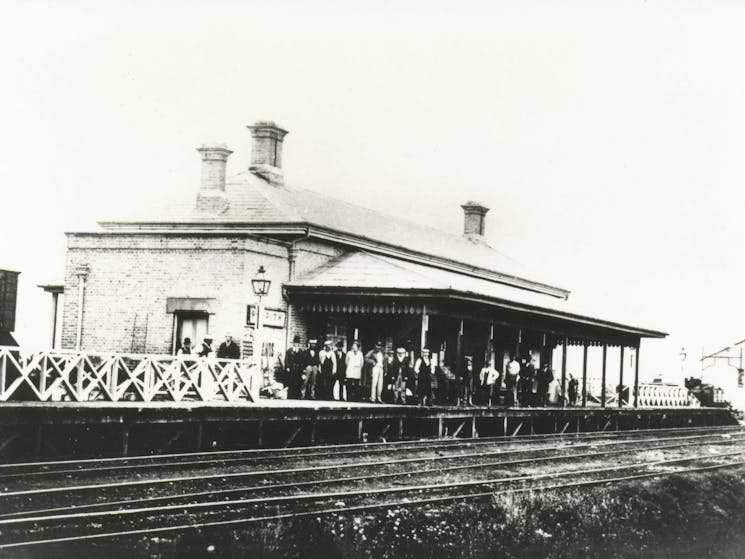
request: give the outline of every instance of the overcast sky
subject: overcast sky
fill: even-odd
[[[460,233],[464,200],[475,199],[488,206],[487,238],[496,247],[572,291],[572,302],[607,316],[671,333],[669,340],[645,344],[641,367],[646,374],[680,370],[679,349],[685,345],[692,369],[703,345],[727,344],[744,338],[741,241],[745,236],[745,72],[745,5],[737,2],[630,1],[618,2],[377,2],[353,10],[348,2],[5,2],[0,26],[0,185],[1,189],[0,266],[22,271],[17,337],[23,345],[47,341],[51,300],[35,285],[63,280],[66,231],[92,228],[98,218],[131,213],[173,196],[193,197],[199,182],[199,155],[193,148],[206,141],[225,141],[233,151],[228,172],[247,168],[251,137],[244,125],[258,119],[273,119],[289,130],[284,149],[285,173],[290,183]]]

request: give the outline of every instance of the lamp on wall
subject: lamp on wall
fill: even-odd
[[[269,291],[271,284],[271,280],[266,279],[265,275],[266,273],[264,266],[260,266],[257,273],[257,277],[251,280],[252,285],[254,293],[260,298],[267,295]]]
[[[252,286],[254,293],[258,298],[258,302],[256,310],[256,327],[254,339],[254,356],[257,356],[257,362],[260,369],[263,369],[262,364],[262,344],[260,336],[261,330],[261,322],[262,310],[261,303],[262,297],[268,295],[272,281],[266,278],[266,272],[264,267],[260,266],[257,273],[257,277],[251,280]]]

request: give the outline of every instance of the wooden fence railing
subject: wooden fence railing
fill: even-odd
[[[238,360],[165,355],[56,351],[42,351],[26,352],[16,347],[0,346],[0,401],[100,401],[123,402],[182,401],[217,402],[257,401],[262,379],[258,368],[249,360]]]
[[[638,401],[638,407],[643,408],[690,407],[702,407],[700,402],[686,387],[657,384],[645,384],[639,384]],[[587,387],[588,401],[592,404],[601,404],[601,383],[593,379],[588,379]],[[607,384],[605,392],[605,406],[618,406],[619,393],[616,387]],[[621,392],[623,399],[623,407],[632,407],[634,403],[634,386],[625,386]]]

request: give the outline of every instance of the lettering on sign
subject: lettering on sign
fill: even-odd
[[[281,328],[285,327],[286,314],[285,310],[276,308],[263,307],[261,325],[262,327]],[[247,325],[256,325],[256,321],[257,305],[247,305]]]

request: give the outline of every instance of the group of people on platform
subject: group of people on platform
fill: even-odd
[[[520,358],[512,354],[503,373],[487,360],[479,371],[475,370],[472,356],[466,356],[459,370],[437,363],[428,347],[423,348],[416,360],[404,346],[396,347],[393,353],[385,351],[382,342],[378,341],[369,351],[363,352],[359,341],[355,340],[346,352],[342,340],[334,344],[327,339],[319,351],[316,339],[308,340],[306,347],[301,349],[299,336],[295,336],[292,345],[285,354],[284,362],[279,361],[274,381],[287,390],[271,390],[270,394],[285,394],[288,399],[363,401],[378,403],[430,405],[543,406],[561,404],[561,388],[547,362],[537,370],[530,355]],[[211,338],[206,336],[199,347],[193,346],[189,338],[185,337],[176,354],[223,359],[240,359],[240,348],[229,333],[215,351]],[[577,404],[580,382],[569,373],[568,378],[566,403],[571,406]]]
[[[240,359],[241,355],[240,347],[234,340],[231,334],[227,333],[225,337],[225,341],[221,343],[215,352],[213,345],[213,339],[208,336],[204,337],[200,347],[195,347],[189,337],[184,338],[182,343],[177,349],[176,354],[198,357],[216,357],[219,359]]]
[[[466,356],[458,371],[436,362],[429,347],[422,348],[420,355],[414,359],[405,347],[399,346],[391,353],[385,351],[382,342],[378,342],[365,353],[356,339],[347,352],[341,340],[334,345],[331,340],[326,340],[319,351],[317,340],[309,339],[306,348],[301,348],[299,336],[295,336],[291,347],[286,352],[284,361],[275,375],[275,380],[287,386],[287,399],[366,401],[377,403],[431,405],[544,406],[560,404],[561,390],[548,363],[536,370],[530,356],[519,359],[513,355],[507,363],[504,374],[487,360],[481,370],[475,370],[472,357]],[[568,393],[568,405],[576,404],[579,383],[569,374]]]

